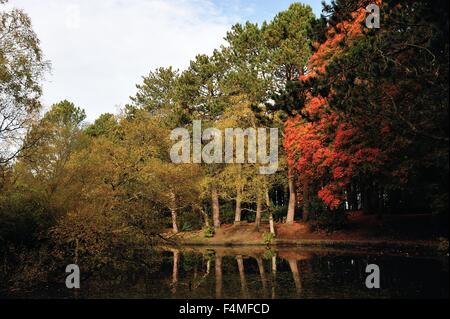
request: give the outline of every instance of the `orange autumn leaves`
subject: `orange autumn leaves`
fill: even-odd
[[[301,113],[288,120],[285,125],[285,137],[284,146],[287,152],[289,165],[296,170],[300,186],[313,185],[317,196],[331,209],[335,209],[341,205],[345,199],[348,186],[358,174],[368,174],[377,170],[383,161],[383,153],[378,149],[364,146],[358,138],[358,128],[353,127],[345,118],[344,114],[340,114],[329,107],[328,101],[333,95],[325,97],[308,93],[306,102]],[[317,50],[308,62],[308,72],[300,78],[302,82],[325,74],[326,68],[334,57],[342,53],[347,45],[355,38],[362,35],[362,24],[366,16],[365,8],[352,13],[352,20],[339,23],[335,29],[330,28],[325,42],[317,46]]]
[[[308,62],[308,72],[304,75],[300,77],[300,80],[305,81],[309,79],[325,73],[327,66],[334,56],[339,55],[344,50],[344,46],[341,46],[342,42],[346,43],[362,34],[362,30],[361,25],[366,17],[366,12],[363,6],[360,9],[352,13],[352,21],[344,21],[336,25],[335,28],[329,28],[327,32],[327,39],[323,44],[315,43],[313,45],[317,50],[311,57]],[[382,1],[374,1],[378,3]]]
[[[300,181],[306,181],[321,185],[317,194],[331,209],[337,208],[345,198],[345,190],[357,173],[368,173],[376,169],[382,162],[383,156],[379,149],[366,147],[357,141],[358,130],[349,124],[344,122],[333,112],[323,112],[329,105],[323,104],[320,108],[322,113],[320,119],[309,123],[300,115],[287,121],[285,129],[285,140],[284,145],[287,151],[289,165],[297,170]],[[318,100],[326,101],[325,99],[314,97],[305,107],[316,105]]]

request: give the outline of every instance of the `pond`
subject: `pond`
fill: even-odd
[[[30,291],[20,297],[43,298],[175,298],[183,299],[238,298],[250,299],[257,298],[291,299],[296,298],[448,298],[448,256],[435,256],[398,252],[375,252],[359,250],[329,250],[305,248],[227,247],[160,247],[158,254],[158,262],[147,270],[138,268],[133,271],[123,269],[114,275],[108,270],[104,270],[94,276],[82,279],[82,288],[76,291],[66,289],[63,281],[55,285],[49,285],[44,289]],[[366,288],[366,267],[370,264],[376,264],[380,270],[380,289],[370,289]]]

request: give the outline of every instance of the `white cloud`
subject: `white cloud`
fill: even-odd
[[[118,105],[123,105],[128,102],[128,96],[135,94],[135,84],[141,82],[141,77],[157,67],[172,65],[177,68],[186,68],[189,62],[198,53],[210,53],[222,43],[226,32],[233,22],[219,12],[210,0],[38,0],[10,0],[9,6],[23,8],[31,17],[34,28],[40,39],[47,59],[51,60],[53,69],[44,86],[43,104],[49,105],[63,99],[67,99],[86,109],[90,122],[102,113],[116,111]]]

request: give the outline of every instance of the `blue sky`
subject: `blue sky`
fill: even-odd
[[[214,0],[215,5],[223,11],[225,15],[232,16],[240,16],[244,18],[244,20],[255,21],[260,23],[265,20],[271,20],[275,14],[286,9],[295,1],[287,0],[221,0]],[[300,2],[310,5],[317,17],[319,16],[322,9],[321,0],[305,0]]]
[[[282,0],[93,0],[10,0],[7,9],[14,7],[21,8],[30,15],[34,29],[41,41],[41,45],[46,58],[52,62],[52,72],[45,78],[42,102],[46,108],[59,101],[67,99],[86,110],[88,121],[92,122],[102,113],[118,113],[136,91],[135,87],[149,71],[161,67],[173,66],[184,70],[198,53],[209,54],[223,43],[223,38],[234,23],[247,21],[260,22],[272,19],[277,13],[288,8],[293,1]],[[321,13],[321,0],[306,0],[302,2],[312,6],[317,16]]]

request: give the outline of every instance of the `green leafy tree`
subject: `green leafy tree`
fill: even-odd
[[[116,116],[110,113],[106,113],[101,115],[96,119],[94,123],[86,127],[85,132],[87,135],[94,138],[104,136],[113,136],[118,126],[118,122]]]
[[[21,10],[16,9],[9,11],[3,11],[1,5],[7,1],[0,1],[0,8],[0,170],[20,153],[22,148],[22,138],[31,124],[33,117],[40,108],[41,85],[40,81],[45,73],[49,68],[49,63],[43,58],[38,37],[33,31],[30,18]],[[33,146],[30,142],[27,146]]]
[[[67,101],[62,102],[54,104],[41,120],[34,125],[25,139],[25,146],[29,143],[34,143],[33,149],[26,148],[21,154],[21,158],[17,164],[16,171],[19,176],[19,182],[30,189],[34,189],[43,193],[48,202],[54,206],[60,208],[67,205],[74,200],[72,194],[63,192],[67,177],[70,173],[67,166],[73,153],[84,146],[82,130],[82,125],[86,116],[84,110]]]

